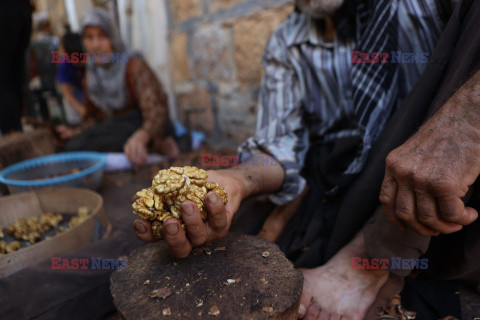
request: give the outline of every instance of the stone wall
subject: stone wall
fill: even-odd
[[[293,9],[292,0],[169,0],[170,47],[170,66],[178,118],[185,123],[187,113],[192,128],[206,132],[210,143],[235,146],[254,133],[257,108],[258,89],[263,71],[261,60],[266,43],[272,32]]]

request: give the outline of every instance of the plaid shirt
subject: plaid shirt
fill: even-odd
[[[238,149],[240,162],[245,162],[254,154],[264,152],[275,158],[282,166],[285,172],[284,182],[280,190],[270,196],[271,201],[278,205],[291,201],[304,189],[306,182],[300,174],[309,145],[309,139],[321,139],[325,141],[357,134],[356,129],[343,128],[336,126],[347,115],[352,113],[352,86],[350,76],[352,61],[352,52],[356,46],[355,39],[329,42],[325,40],[305,14],[294,12],[276,30],[268,41],[262,63],[265,69],[259,95],[257,123],[255,136],[245,141]],[[399,0],[397,9],[398,21],[398,50],[404,53],[431,53],[444,27],[435,0],[418,1],[412,0]],[[411,63],[402,63],[398,65],[399,70],[395,88],[386,94],[386,99],[394,99],[394,107],[398,106],[413,87],[423,70],[426,64],[418,61]],[[381,132],[391,113],[371,112],[364,136],[364,142],[369,148]],[[349,167],[350,173],[357,173],[362,169],[364,162],[358,162]],[[390,101],[379,101],[375,110],[380,110]]]

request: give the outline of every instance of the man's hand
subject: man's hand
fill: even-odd
[[[185,232],[181,226],[180,221],[174,218],[169,219],[164,222],[162,230],[163,236],[170,248],[172,253],[175,257],[182,258],[188,256],[192,248],[225,236],[228,232],[233,217],[245,195],[245,188],[241,180],[240,175],[236,176],[235,171],[229,170],[218,170],[216,171],[208,171],[208,181],[214,181],[224,188],[228,194],[228,202],[225,206],[219,196],[213,192],[208,193],[206,197],[205,204],[208,215],[208,221],[204,222],[202,221],[200,212],[196,204],[190,201],[186,201],[182,203],[181,209],[182,218],[185,224]],[[133,222],[133,227],[137,237],[141,240],[146,241],[153,241],[150,222],[140,219],[138,219]]]
[[[462,199],[480,174],[480,114],[478,110],[479,105],[474,103],[472,96],[478,98],[478,86],[473,86],[474,77],[468,82],[424,125],[404,144],[390,153],[386,161],[386,171],[380,195],[380,200],[384,207],[388,219],[394,224],[403,229],[407,226],[413,229],[421,235],[433,235],[453,233],[477,219],[478,215],[475,209],[465,206]]]
[[[132,135],[127,141],[124,146],[124,152],[127,157],[134,168],[138,169],[144,164],[148,156],[148,152],[147,145],[150,139],[149,135],[144,129],[140,129],[135,132]]]

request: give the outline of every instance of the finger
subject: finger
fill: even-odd
[[[435,233],[433,230],[429,229],[422,225],[417,216],[416,205],[416,195],[411,188],[407,185],[401,184],[398,191],[396,205],[396,214],[398,218],[411,228],[418,234],[423,235],[430,235]]]
[[[192,245],[188,239],[178,220],[174,218],[170,218],[163,223],[162,233],[166,241],[170,248],[172,255],[178,258],[183,258],[189,255],[189,254],[192,249]]]
[[[436,199],[428,195],[421,193],[417,193],[417,215],[420,222],[427,228],[435,232],[435,234],[423,234],[426,235],[437,235],[440,233],[446,234],[458,231],[462,228],[462,226],[454,223],[447,222],[440,216],[439,207]]]
[[[138,151],[137,154],[137,168],[139,168],[143,166],[147,158],[148,153],[145,147],[141,146]]]
[[[463,201],[458,197],[452,195],[450,196],[442,197],[438,197],[437,200],[439,208],[440,215],[445,221],[462,225],[467,225],[471,223],[477,219],[478,213],[475,209],[471,208],[466,208]]]
[[[149,242],[151,241],[155,241],[155,240],[152,235],[151,226],[150,222],[147,221],[142,219],[137,219],[133,222],[132,226],[134,230],[136,237],[140,240]]]
[[[207,194],[206,208],[208,213],[209,224],[211,227],[213,232],[219,233],[223,233],[228,231],[228,221],[225,206],[221,200],[219,195],[215,192],[211,192]]]
[[[389,221],[400,229],[405,230],[406,228],[405,224],[396,216],[395,212],[395,208],[398,189],[397,183],[391,175],[387,169],[382,184],[379,199],[383,206],[386,216]]]
[[[409,186],[405,184],[399,184],[398,186],[397,197],[395,203],[395,216],[403,222],[406,226],[413,227],[417,221],[415,217],[416,209],[416,202],[415,193],[411,190]]]
[[[437,236],[439,233],[439,229],[440,225],[437,213],[438,208],[437,207],[436,199],[427,194],[418,192],[416,194],[416,199],[417,217],[419,221],[426,229],[431,229],[423,235],[428,236]]]
[[[124,152],[128,159],[130,163],[133,163],[133,153],[132,146],[131,144],[127,142],[124,146]]]
[[[207,231],[199,210],[196,204],[190,201],[186,201],[181,205],[182,211],[182,217],[185,224],[186,229],[189,239],[193,246],[197,246],[201,245],[205,243],[207,239]]]

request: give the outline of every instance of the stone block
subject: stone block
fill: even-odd
[[[171,55],[170,53],[171,61],[171,67],[172,77],[174,81],[186,80],[190,78],[190,73],[188,64],[188,60],[187,41],[188,38],[186,33],[179,34],[175,34],[172,39],[171,44]]]
[[[221,134],[221,138],[225,140],[231,141],[238,145],[250,136],[254,135],[255,131],[257,110],[257,104],[258,88],[254,86],[240,86],[242,87],[228,86],[220,86],[217,97],[219,130]]]
[[[201,26],[198,31],[193,34],[191,47],[192,63],[195,73],[195,78],[203,80],[218,81],[231,81],[234,77],[234,63],[232,51],[231,36],[229,31],[222,28],[218,25]]]
[[[169,0],[171,12],[172,12],[174,22],[179,23],[187,20],[193,18],[197,17],[201,15],[200,0]]]
[[[259,84],[263,71],[261,63],[266,43],[274,30],[293,10],[293,6],[289,4],[280,7],[263,10],[252,15],[229,21],[232,25],[234,33],[234,45],[235,59],[237,68],[238,78],[241,83]]]
[[[177,94],[177,102],[179,110],[180,121],[185,124],[187,124],[187,110],[189,109],[195,112],[190,113],[189,120],[191,129],[202,131],[208,135],[212,134],[215,126],[214,115],[213,115],[211,95],[209,91],[204,87],[196,86],[190,91]]]
[[[210,10],[213,12],[219,10],[223,10],[228,8],[229,7],[245,2],[245,0],[211,0],[211,5]]]

